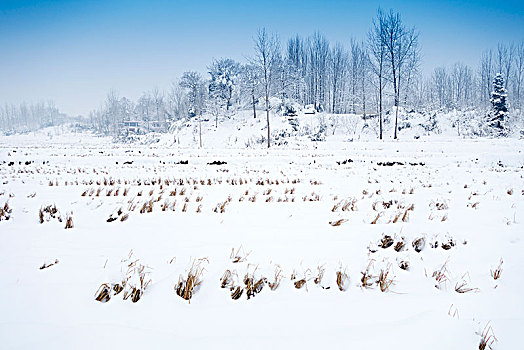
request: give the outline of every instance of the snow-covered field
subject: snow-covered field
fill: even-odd
[[[403,141],[325,142],[306,147],[278,147],[271,149],[241,149],[156,147],[113,144],[107,139],[72,134],[60,137],[12,136],[0,139],[0,205],[9,204],[0,224],[0,347],[4,349],[239,348],[477,349],[483,332],[496,349],[518,349],[521,345],[520,332],[524,327],[524,179],[524,141],[518,140],[431,138]],[[201,282],[188,301],[176,294],[175,287],[193,263],[201,268]],[[255,283],[265,277],[262,290],[248,300],[245,274]],[[100,292],[126,280],[123,292],[111,291],[109,300]],[[232,274],[221,289],[222,278],[228,269]],[[244,291],[237,301],[230,296],[238,289]],[[278,287],[274,277],[280,270],[282,278]],[[65,229],[67,218],[72,218],[72,228]],[[500,278],[492,278],[500,265]]]

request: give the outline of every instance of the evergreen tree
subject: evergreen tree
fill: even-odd
[[[490,129],[495,135],[504,136],[507,134],[506,126],[506,122],[508,111],[506,104],[507,93],[504,84],[504,78],[502,74],[498,73],[495,77],[493,81],[493,89],[490,101],[492,105],[492,109],[488,116],[488,125]]]

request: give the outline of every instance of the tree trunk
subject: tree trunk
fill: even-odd
[[[199,115],[199,147],[202,148],[202,135],[201,130],[202,132],[201,125],[201,115]]]
[[[383,129],[382,110],[382,77],[380,72],[379,76],[379,139],[382,140],[383,136]],[[382,67],[381,66],[380,70],[381,72]]]
[[[252,101],[253,111],[254,119],[256,119],[256,110],[255,105],[256,105],[255,101],[255,97],[253,93],[252,96]]]
[[[267,94],[266,96],[266,104],[267,122],[267,128],[268,133],[267,140],[268,148],[270,148],[270,117],[269,104],[269,100]]]

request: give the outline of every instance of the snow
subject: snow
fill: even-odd
[[[108,348],[281,348],[438,349],[478,347],[482,332],[489,323],[498,341],[492,345],[497,349],[516,349],[521,342],[519,331],[524,328],[523,272],[524,142],[516,139],[463,138],[442,118],[440,135],[430,134],[415,126],[400,132],[400,141],[378,141],[372,131],[348,135],[342,126],[327,132],[326,142],[311,142],[305,132],[293,134],[287,119],[273,116],[272,130],[291,132],[285,143],[268,150],[261,145],[245,148],[247,142],[264,134],[265,116],[260,112],[256,121],[247,112],[234,115],[214,129],[214,118],[204,124],[204,149],[197,149],[192,126],[182,125],[174,135],[156,135],[143,138],[141,144],[117,144],[108,139],[59,129],[0,138],[0,206],[7,202],[12,210],[9,221],[0,221],[0,273],[3,282],[0,291],[0,339],[4,349]],[[125,278],[129,253],[150,270],[151,284],[137,303],[116,294],[106,304],[94,300],[101,284],[117,283]],[[258,267],[257,274],[271,280],[277,264],[282,267],[284,278],[275,292],[266,285],[256,297],[232,300],[228,289],[220,289],[220,279],[227,269],[236,270],[241,287],[244,273]],[[175,293],[175,286],[197,258],[207,258],[202,284],[189,303]],[[360,278],[371,260],[370,274],[377,276],[389,266],[394,282],[388,291],[382,292],[378,286],[362,288]],[[67,230],[56,218],[39,224],[38,209],[55,203],[62,217],[72,212],[74,227]],[[377,246],[385,234],[407,243],[403,252]],[[334,279],[341,268],[351,277],[346,291],[339,291]],[[318,128],[319,116],[299,116],[300,127]],[[296,289],[290,277],[293,272],[309,280],[302,289]],[[446,263],[447,281],[440,284],[431,276]],[[325,267],[324,289],[313,282],[319,267]],[[247,261],[232,263],[231,250],[240,248]],[[160,197],[150,213],[139,213],[144,202]],[[411,242],[424,236],[426,247],[418,254]],[[503,258],[502,275],[497,281],[490,274]],[[454,288],[464,280],[473,291],[459,294]],[[355,200],[355,210],[342,210],[343,203]],[[160,209],[166,199],[170,206],[176,200],[175,211]],[[224,214],[212,211],[217,205],[227,201]],[[441,245],[451,239],[456,244],[446,251]],[[400,261],[409,261],[410,271],[400,269]],[[225,161],[224,165],[207,165],[214,161]],[[160,178],[164,186],[150,184]],[[404,163],[387,166],[378,162]],[[339,227],[329,224],[343,219]],[[109,216],[120,218],[107,223]],[[181,211],[188,198],[186,213]],[[119,221],[128,212],[128,220]],[[137,206],[130,211],[130,201]]]

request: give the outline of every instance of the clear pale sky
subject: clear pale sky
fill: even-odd
[[[364,39],[378,7],[399,11],[406,25],[416,26],[419,31],[423,57],[422,70],[428,74],[436,65],[449,65],[458,61],[477,66],[481,52],[487,48],[495,48],[497,43],[524,40],[524,1],[371,1],[282,1],[265,0],[261,1],[176,0],[168,1],[57,1],[0,1],[0,103],[38,102],[52,99],[62,111],[73,115],[86,114],[102,102],[110,89],[115,89],[123,96],[135,99],[144,91],[155,88],[164,89],[185,70],[205,71],[206,67],[213,58],[226,57],[242,60],[251,54],[254,36],[258,28],[264,27],[278,33],[283,42],[294,34],[307,35],[319,30],[333,43],[338,41],[348,46],[350,38]]]

